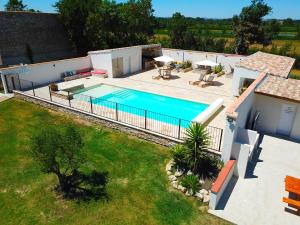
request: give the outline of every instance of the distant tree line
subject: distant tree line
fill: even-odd
[[[60,17],[67,29],[71,38],[71,39],[79,54],[85,55],[87,51],[135,45],[146,44],[148,41],[149,36],[153,36],[153,31],[156,24],[155,18],[153,14],[152,4],[151,0],[130,0],[125,3],[117,3],[114,1],[102,0],[104,1],[94,0],[59,0],[55,5]]]
[[[215,52],[221,52],[243,54],[249,54],[259,49],[253,48],[253,44],[259,44],[263,46],[263,50],[267,52],[295,57],[299,59],[292,45],[289,42],[282,47],[278,47],[272,44],[272,40],[280,38],[279,33],[283,27],[285,32],[294,32],[296,37],[300,39],[300,21],[292,20],[290,17],[282,21],[276,20],[264,20],[264,18],[272,12],[272,8],[265,3],[264,0],[252,0],[250,5],[243,8],[240,14],[234,16],[230,19],[224,19],[220,20],[214,19],[197,18],[185,17],[181,14],[177,12],[170,18],[155,18],[151,0],[130,0],[125,3],[118,3],[108,0],[59,0],[54,5],[60,17],[68,32],[74,47],[80,55],[85,55],[88,51],[160,42],[164,47],[166,47]],[[7,11],[36,11],[23,4],[22,0],[9,0],[5,7]],[[157,28],[160,32],[159,35],[153,35],[157,32]],[[229,37],[233,38],[233,42],[228,40]],[[218,31],[213,33],[211,30]]]

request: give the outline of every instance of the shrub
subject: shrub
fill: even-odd
[[[183,145],[177,145],[171,150],[171,154],[176,166],[186,171],[189,170],[203,178],[211,178],[216,176],[222,167],[222,163],[219,157],[211,155],[212,154],[207,153],[208,146],[210,142],[210,138],[204,126],[197,123],[194,123],[187,129],[186,134],[187,137]]]
[[[193,193],[194,194],[200,190],[201,186],[199,182],[198,177],[194,175],[188,175],[184,177],[181,181],[181,185],[186,188],[189,189],[191,189]]]
[[[187,149],[182,145],[177,145],[171,149],[171,155],[173,159],[175,164],[180,168],[187,168],[186,158],[187,154]]]
[[[213,71],[216,75],[217,74],[223,71],[224,67],[224,66],[221,65],[221,63],[213,69]]]
[[[192,66],[192,62],[190,60],[186,60],[188,61],[183,62],[181,68],[184,69],[190,68]]]
[[[293,79],[300,80],[300,75],[291,74],[289,77],[289,78]]]
[[[223,163],[219,157],[206,153],[201,156],[200,162],[199,162],[201,166],[199,168],[197,172],[200,177],[207,178],[212,178],[216,177],[223,166]]]

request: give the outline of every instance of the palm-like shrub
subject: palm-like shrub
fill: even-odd
[[[220,158],[207,153],[207,152],[210,141],[210,137],[204,126],[197,123],[193,123],[186,131],[186,139],[183,145],[177,145],[171,150],[171,154],[176,166],[186,171],[189,170],[203,178],[210,178],[215,177],[218,173],[220,169],[222,164]]]
[[[224,67],[224,66],[221,65],[221,62],[220,64],[216,66],[213,70],[214,73],[217,74],[223,71]]]
[[[185,146],[181,145],[177,145],[171,149],[171,155],[173,159],[175,164],[180,168],[187,168],[187,165],[186,158],[188,150]]]
[[[187,137],[184,144],[187,148],[188,149],[186,157],[187,163],[192,171],[195,173],[197,172],[200,166],[200,164],[201,158],[205,150],[207,150],[210,142],[210,138],[208,133],[205,128],[205,127],[198,123],[194,123],[187,129],[186,133]]]
[[[199,191],[201,187],[197,176],[193,175],[188,175],[184,177],[181,181],[181,185],[186,188],[192,190],[193,193],[191,194],[194,194]]]

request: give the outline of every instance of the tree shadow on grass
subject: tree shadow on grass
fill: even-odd
[[[108,182],[108,172],[101,172],[93,171],[87,175],[81,172],[77,171],[69,178],[69,187],[63,191],[59,186],[55,189],[60,192],[66,199],[75,200],[79,202],[83,201],[87,202],[92,200],[97,201],[101,200],[108,201],[109,197],[106,191],[106,186]]]

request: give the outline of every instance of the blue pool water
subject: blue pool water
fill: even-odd
[[[79,99],[86,99],[87,102],[90,99],[86,98],[82,98],[81,95],[89,96],[93,97],[93,104],[105,106],[111,108],[115,108],[118,102],[118,110],[134,114],[141,116],[145,116],[145,110],[147,110],[147,118],[151,118],[157,120],[173,124],[177,124],[179,118],[184,120],[191,121],[208,107],[209,105],[165,96],[130,89],[128,89],[107,85],[99,85],[97,86],[81,90],[75,93],[74,98]]]

